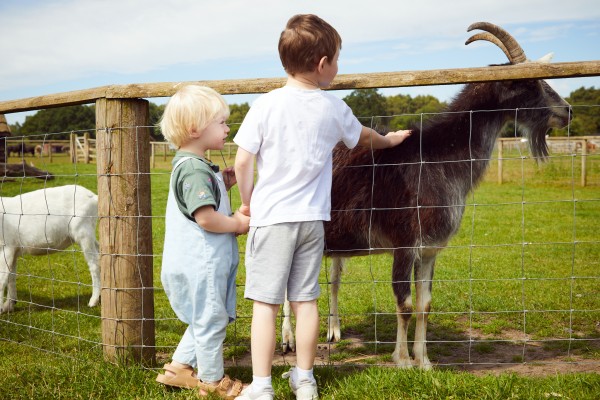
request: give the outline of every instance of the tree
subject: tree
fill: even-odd
[[[568,133],[572,136],[578,136],[595,135],[600,134],[600,89],[596,89],[593,86],[589,88],[582,87],[572,92],[565,100],[572,105],[573,113],[573,118]],[[559,130],[562,135],[567,135],[566,129]]]
[[[51,139],[68,139],[71,131],[90,131],[91,137],[95,137],[95,106],[76,105],[72,106],[40,110],[35,114],[31,116],[27,116],[20,130],[20,134],[24,136],[43,135],[51,135]]]
[[[441,102],[433,96],[429,95],[421,95],[417,96],[413,99],[410,95],[399,95],[386,97],[388,114],[392,116],[389,125],[390,130],[408,129],[413,126],[418,125],[424,120],[431,117],[434,114],[442,112],[447,106],[445,102]]]
[[[232,141],[239,128],[239,127],[250,107],[247,102],[242,104],[229,104],[230,112],[230,116],[227,122],[231,130],[227,140],[228,142]],[[159,123],[167,104],[158,106],[150,102],[149,106],[151,133],[153,140],[158,141],[163,141],[165,140],[160,129]]]
[[[10,131],[12,136],[22,136],[21,132],[21,128],[22,126],[19,121],[14,124],[9,124]]]
[[[151,126],[150,130],[150,134],[153,141],[165,141],[164,137],[158,125],[163,114],[166,104],[161,105],[157,105],[149,101],[149,125]]]
[[[377,89],[358,89],[351,92],[351,94],[343,98],[343,99],[352,110],[354,115],[366,126],[369,126],[378,131],[387,131],[389,124],[389,118],[385,118],[388,114],[386,106],[386,98],[379,93]]]
[[[227,141],[232,141],[238,131],[241,124],[250,108],[249,103],[243,103],[241,104],[230,104],[230,115],[228,120],[228,124],[231,130],[227,139]]]

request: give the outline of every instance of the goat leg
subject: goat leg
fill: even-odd
[[[17,297],[16,284],[16,258],[17,256],[11,248],[5,246],[0,252],[0,313],[9,312],[13,311],[15,306]],[[6,290],[6,298],[3,303],[3,295]]]
[[[436,255],[435,251],[427,251],[423,256],[422,260],[417,259],[415,263],[415,287],[416,307],[415,311],[416,319],[415,336],[413,348],[414,360],[416,365],[425,370],[431,369],[431,363],[427,356],[426,337],[428,317],[430,310],[432,297],[431,292],[434,267]]]
[[[392,285],[397,304],[396,308],[398,325],[397,330],[396,346],[394,351],[392,357],[397,366],[403,368],[411,368],[413,364],[408,351],[408,327],[413,311],[411,293],[411,274],[415,256],[410,252],[403,249],[398,249],[394,251],[394,258],[392,270]]]
[[[282,351],[285,355],[289,351],[295,352],[295,340],[293,328],[291,321],[291,309],[289,301],[287,298],[287,292],[286,297],[283,306],[282,339]]]
[[[332,342],[337,342],[341,340],[341,333],[339,316],[338,305],[338,295],[341,278],[342,269],[344,264],[344,259],[333,256],[330,271],[331,295],[330,298],[330,312],[328,318],[328,326],[327,341]]]

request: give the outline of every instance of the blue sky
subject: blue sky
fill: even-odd
[[[111,84],[284,77],[277,53],[278,37],[289,17],[297,13],[315,13],[331,23],[343,38],[339,74],[477,67],[506,62],[504,54],[491,43],[477,42],[465,47],[464,42],[470,35],[465,29],[474,21],[488,21],[502,26],[517,39],[530,59],[537,59],[554,51],[554,62],[600,60],[600,3],[596,0],[477,0],[424,0],[409,2],[398,0],[331,0],[325,1],[224,0],[1,0],[0,5],[0,101],[92,88]],[[386,89],[383,94],[430,94],[447,101],[460,89],[455,85],[447,86]],[[580,87],[600,87],[600,77],[550,80],[550,84],[563,96]],[[226,96],[229,103],[251,102],[256,95]],[[22,122],[28,113],[6,114],[9,123]],[[149,100],[161,105],[168,99],[156,98]],[[349,92],[336,92],[342,97]]]

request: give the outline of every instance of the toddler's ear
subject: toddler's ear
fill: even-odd
[[[195,128],[193,128],[190,132],[190,137],[193,138],[198,138],[200,137],[202,132],[198,130]]]

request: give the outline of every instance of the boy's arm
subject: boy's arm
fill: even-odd
[[[240,147],[238,147],[235,163],[235,172],[238,188],[240,193],[241,201],[240,211],[246,215],[250,215],[250,201],[254,185],[254,155]]]
[[[393,147],[399,144],[412,134],[410,130],[402,130],[394,132],[391,132],[384,136],[379,134],[373,129],[363,126],[358,143],[359,146],[376,149],[383,149]]]
[[[249,228],[249,217],[237,212],[232,216],[230,217],[216,211],[212,205],[206,205],[195,210],[193,214],[196,223],[205,230],[214,233],[229,233],[244,234],[248,232]]]

